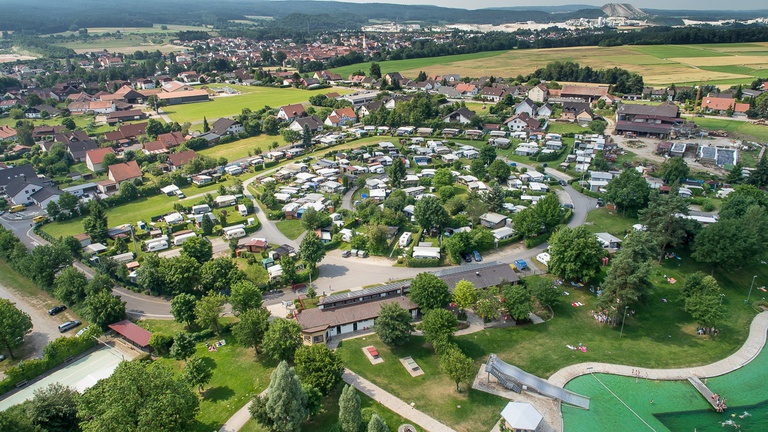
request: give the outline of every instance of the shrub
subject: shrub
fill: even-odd
[[[547,233],[536,236],[537,237],[526,238],[524,242],[525,247],[528,249],[535,247],[544,243],[548,240],[551,235],[551,232],[547,232]]]

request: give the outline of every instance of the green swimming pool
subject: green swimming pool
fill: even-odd
[[[764,349],[753,361],[740,369],[720,377],[709,379],[707,385],[712,391],[727,398],[728,410],[724,413],[716,413],[688,381],[657,381],[601,374],[587,375],[574,379],[566,385],[567,389],[591,397],[590,411],[562,406],[565,432],[630,431],[653,431],[690,432],[725,431],[730,430],[747,432],[754,431],[768,431],[768,391],[765,386],[768,381],[768,350]]]

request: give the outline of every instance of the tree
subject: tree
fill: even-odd
[[[511,173],[511,169],[509,165],[500,159],[495,159],[489,166],[487,170],[488,174],[492,178],[496,179],[500,184],[506,183]]]
[[[470,170],[471,174],[479,179],[484,179],[487,172],[484,160],[480,159],[481,158],[477,158],[472,160],[470,164]]]
[[[209,236],[212,234],[214,227],[214,223],[208,215],[203,215],[201,222],[201,228],[204,236]]]
[[[69,130],[71,131],[75,129],[76,127],[75,121],[70,117],[69,117],[62,119],[62,120],[61,124]]]
[[[86,288],[88,281],[85,275],[77,269],[73,267],[68,267],[61,272],[56,277],[54,283],[54,296],[61,301],[68,305],[73,305],[78,303],[85,298]]]
[[[646,226],[646,230],[653,235],[653,237],[658,243],[660,249],[659,264],[660,264],[667,246],[675,247],[682,242],[686,235],[687,228],[689,225],[688,220],[682,218],[680,215],[687,215],[689,211],[687,204],[683,199],[679,197],[677,188],[673,187],[669,194],[661,194],[654,192],[651,194],[648,208],[641,210],[639,216],[640,223]]]
[[[536,203],[534,210],[545,227],[549,231],[551,231],[561,223],[563,216],[562,211],[557,197],[554,193],[550,193]]]
[[[684,159],[680,157],[672,157],[663,163],[661,169],[660,173],[663,180],[670,184],[678,182],[688,177],[690,170]]]
[[[49,202],[46,206],[46,211],[48,215],[49,216],[55,220],[61,214],[61,210],[57,202],[53,201],[49,201]]]
[[[454,262],[459,263],[461,262],[461,254],[466,253],[475,249],[475,245],[472,236],[470,232],[463,231],[456,233],[445,239],[443,244],[447,253]]]
[[[389,169],[389,175],[393,188],[400,188],[402,181],[406,175],[406,169],[404,163],[400,157],[395,157],[392,162],[392,164]]]
[[[247,309],[239,314],[240,321],[232,327],[232,332],[234,337],[242,346],[255,348],[256,352],[260,352],[262,342],[269,326],[269,319],[270,313],[266,308],[262,307],[254,309]]]
[[[183,243],[181,253],[194,259],[199,263],[202,264],[211,259],[213,254],[212,244],[204,238],[200,236],[196,236],[188,239]]]
[[[190,326],[195,320],[195,311],[197,300],[194,295],[186,293],[179,293],[171,301],[171,313],[176,321],[185,325],[186,326]]]
[[[514,225],[515,232],[522,234],[526,238],[534,237],[541,233],[544,224],[539,213],[532,206],[518,212],[513,215]]]
[[[92,324],[97,326],[104,330],[106,329],[108,325],[122,320],[126,318],[125,302],[119,297],[115,296],[108,292],[101,292],[94,294],[88,295],[85,301],[85,316]]]
[[[342,432],[358,432],[362,422],[361,403],[360,398],[356,390],[353,386],[346,384],[339,399],[339,423]]]
[[[302,143],[305,149],[311,147],[312,143],[312,134],[310,129],[308,125],[306,123],[303,127],[302,134]]]
[[[435,173],[432,180],[433,185],[437,191],[444,186],[453,186],[454,181],[453,175],[449,168],[439,168]]]
[[[687,278],[684,284],[683,290],[684,300],[684,309],[699,323],[706,326],[710,326],[718,323],[725,315],[722,303],[722,294],[720,286],[712,276],[705,276],[701,272],[697,272]]]
[[[427,311],[431,309],[438,309],[447,305],[451,298],[447,284],[432,273],[420,273],[411,282],[409,295],[412,301],[418,304],[422,311]]]
[[[301,242],[299,250],[299,257],[309,265],[310,271],[314,271],[317,265],[325,256],[326,252],[325,247],[319,237],[315,232],[308,232]]]
[[[302,224],[307,231],[312,231],[331,225],[332,222],[329,214],[325,212],[319,212],[313,208],[309,208],[303,213],[301,220]]]
[[[438,198],[430,196],[421,198],[416,204],[414,211],[414,217],[416,221],[422,228],[427,229],[436,228],[441,229],[448,221],[448,214]]]
[[[489,166],[493,163],[497,156],[495,147],[488,145],[484,145],[480,150],[479,155],[479,159],[483,161],[485,165]]]
[[[104,155],[101,166],[105,169],[110,166],[115,165],[117,162],[117,157],[113,152],[112,154],[111,152]]]
[[[203,132],[206,133],[210,131],[210,127],[206,117],[204,115],[203,124]]]
[[[270,116],[264,119],[262,127],[265,134],[272,136],[279,134],[279,122],[277,118],[273,116]]]
[[[640,210],[647,207],[650,195],[650,187],[648,183],[636,169],[625,169],[619,176],[610,181],[607,187],[605,196],[607,201],[614,203],[619,210],[625,215],[632,217],[636,216]]]
[[[80,395],[76,390],[65,386],[59,383],[52,383],[46,387],[38,389],[34,391],[34,396],[25,406],[27,415],[34,425],[48,432],[67,432],[75,430],[79,430],[77,416],[77,400]]]
[[[566,279],[589,281],[599,274],[601,264],[600,259],[603,255],[603,251],[594,234],[589,232],[585,227],[581,226],[573,229],[565,227],[553,234],[550,240],[550,252],[551,258],[548,266],[550,272]]]
[[[388,345],[402,345],[409,340],[413,327],[411,324],[411,314],[396,302],[393,302],[382,305],[374,329],[382,342]]]
[[[189,383],[193,387],[197,388],[201,393],[205,385],[209,383],[213,375],[213,369],[203,358],[197,357],[192,357],[185,365],[183,377],[185,381]]]
[[[285,255],[280,258],[280,264],[283,270],[282,274],[283,282],[291,284],[298,279],[298,271],[296,267],[296,261],[295,257],[289,255]]]
[[[85,288],[86,292],[86,297],[89,296],[101,293],[111,293],[114,286],[114,282],[108,275],[101,271],[97,271],[91,280]]]
[[[373,413],[367,427],[367,432],[389,432],[389,428],[387,424],[377,413]]]
[[[189,430],[199,409],[199,399],[184,380],[175,378],[174,373],[169,366],[155,362],[121,362],[111,376],[98,381],[94,386],[86,390],[77,401],[78,417],[81,421],[80,426],[84,432],[96,432],[121,430],[171,432]]]
[[[656,255],[656,243],[652,240],[652,235],[645,232],[634,232],[623,244],[621,249],[615,255],[611,266],[608,271],[598,303],[602,308],[609,309],[615,307],[618,311],[623,307],[632,305],[643,300],[652,287],[650,277],[652,269],[650,260]]]
[[[381,73],[381,69],[379,64],[374,62],[371,62],[370,69],[370,76],[376,79],[380,79],[382,75]]]
[[[734,185],[741,183],[744,180],[743,175],[743,170],[744,168],[741,162],[742,161],[738,161],[728,173],[724,181],[729,184]]]
[[[445,309],[433,309],[427,311],[424,316],[421,326],[424,335],[427,341],[436,344],[443,342],[448,341],[457,329],[458,321],[456,317],[449,311]]]
[[[198,301],[195,308],[196,323],[202,327],[210,328],[217,334],[219,334],[219,320],[220,316],[223,311],[226,300],[226,296],[213,292],[209,292]]]
[[[540,305],[545,306],[552,306],[557,303],[561,295],[561,291],[548,280],[544,278],[538,278],[536,279],[528,279],[527,282],[530,288],[531,293]]]
[[[295,358],[296,369],[304,384],[310,385],[320,391],[322,395],[328,395],[341,380],[344,368],[340,358],[324,344],[316,344],[308,346],[302,346],[296,351]]]
[[[229,258],[217,258],[206,262],[201,266],[200,273],[200,283],[201,287],[204,292],[211,291],[216,291],[218,292],[226,290],[236,283],[245,279],[245,273],[239,269],[233,260]]]
[[[487,192],[484,197],[486,203],[489,211],[494,212],[499,212],[502,210],[505,198],[505,192],[498,184],[494,184]]]
[[[505,285],[501,290],[503,302],[502,303],[503,307],[507,310],[508,315],[514,320],[519,321],[527,319],[532,311],[531,295],[527,287],[521,284],[516,285]]]
[[[262,343],[264,354],[276,361],[287,360],[293,359],[296,351],[302,343],[300,338],[301,328],[295,321],[281,318],[277,318],[269,324],[269,327],[264,336]]]
[[[79,199],[73,194],[68,192],[64,192],[60,197],[58,203],[59,207],[64,211],[68,212],[71,214],[76,210],[79,204]]]
[[[477,299],[477,293],[475,285],[471,282],[470,282],[463,279],[458,282],[454,288],[453,295],[453,300],[457,306],[462,311],[473,306]]]
[[[258,286],[254,283],[248,280],[240,280],[231,285],[231,293],[229,299],[233,311],[238,315],[252,309],[257,309],[261,307],[263,302],[262,293]]]
[[[195,346],[195,341],[189,333],[179,332],[174,337],[174,341],[170,349],[169,353],[174,359],[183,361],[195,354],[196,349]]]
[[[255,420],[270,431],[279,432],[301,432],[301,425],[308,415],[307,406],[308,398],[302,387],[301,382],[294,368],[289,368],[285,361],[281,361],[272,374],[266,396],[256,396],[250,409],[250,413]]]
[[[39,432],[40,430],[37,426],[33,425],[27,413],[21,409],[8,409],[8,410],[0,412],[0,430],[6,431],[23,432]]]
[[[88,204],[88,216],[82,220],[84,229],[90,236],[94,243],[106,243],[108,235],[108,222],[104,207],[98,200],[91,200]]]
[[[759,187],[763,187],[768,186],[768,160],[765,153],[756,166],[756,168],[749,176],[747,180],[749,184],[754,185]]]
[[[461,393],[460,383],[469,381],[475,374],[474,362],[468,357],[457,347],[451,347],[442,354],[439,359],[439,366],[442,372],[446,374],[456,385],[457,391]]]

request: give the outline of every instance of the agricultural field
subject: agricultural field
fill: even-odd
[[[304,90],[292,88],[229,86],[241,91],[245,88],[249,89],[239,95],[215,97],[211,102],[169,106],[162,109],[172,120],[180,123],[189,122],[200,122],[205,115],[210,122],[219,117],[232,116],[240,114],[243,108],[249,108],[255,111],[266,106],[276,108],[284,105],[308,101],[310,96],[327,93],[332,91],[342,94],[353,92],[335,89]]]
[[[698,117],[693,118],[694,122],[702,128],[711,131],[727,131],[731,137],[740,139],[755,140],[760,142],[764,142],[768,141],[768,126],[760,125],[747,121],[739,121],[719,118]]]
[[[547,49],[502,51],[432,58],[401,60],[381,63],[382,73],[398,71],[407,76],[415,76],[424,69],[428,75],[454,73],[467,76],[492,75],[506,77],[525,75],[553,61],[572,61],[595,68],[619,67],[642,74],[646,84],[657,85],[680,84],[706,82],[714,84],[729,84],[749,83],[757,77],[768,77],[768,43],[744,43],[739,44],[679,45],[600,47],[576,47]],[[369,64],[357,64],[333,69],[344,76],[360,69],[367,72]]]
[[[66,42],[59,45],[72,49],[77,53],[82,53],[105,50],[116,53],[133,53],[136,51],[154,51],[158,50],[164,53],[185,49],[184,47],[168,43],[176,36],[168,35],[126,34],[127,35],[94,38],[83,41],[78,41]],[[161,39],[163,43],[156,43],[152,41],[154,38],[156,42]]]

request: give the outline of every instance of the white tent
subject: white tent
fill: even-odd
[[[543,419],[543,416],[531,405],[527,403],[515,402],[509,402],[502,411],[501,415],[507,424],[507,427],[517,431],[536,431]]]

